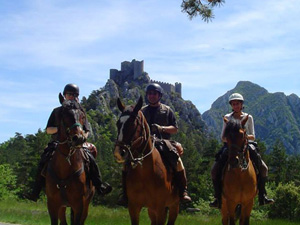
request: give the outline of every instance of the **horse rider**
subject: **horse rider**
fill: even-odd
[[[59,143],[57,135],[59,124],[61,122],[58,118],[62,105],[54,109],[49,117],[46,129],[47,134],[51,134],[51,141],[45,149],[41,156],[40,161],[38,165],[38,169],[36,179],[31,194],[24,196],[29,199],[36,202],[38,200],[41,190],[45,184],[45,179],[42,175],[42,171],[52,157]],[[90,150],[84,147],[83,149],[88,157],[89,165],[89,176],[99,195],[105,195],[111,192],[112,188],[108,183],[102,181],[100,172],[97,164],[94,157],[91,153]],[[79,92],[79,87],[75,84],[67,84],[64,89],[63,94],[66,100],[76,100],[79,104],[79,98],[78,100]],[[90,126],[86,116],[85,122],[83,125],[84,134],[82,138],[78,140],[78,144],[84,144],[84,146],[91,146],[95,148],[93,144],[86,142],[90,130]],[[81,110],[85,113],[84,109],[80,106]]]
[[[146,88],[146,95],[149,105],[143,106],[142,111],[148,123],[151,128],[151,135],[155,135],[164,139],[169,140],[172,134],[177,133],[178,127],[176,119],[174,113],[170,107],[160,102],[161,98],[163,94],[163,90],[161,86],[155,83],[150,83]],[[179,190],[179,194],[181,201],[190,203],[191,199],[188,195],[187,190],[187,181],[185,169],[183,165],[182,161],[177,152],[176,153],[176,160],[175,165],[176,169],[175,176],[175,182]],[[125,167],[122,171],[122,183],[123,191],[117,204],[124,205],[127,203],[126,188],[125,181],[127,172]]]
[[[254,122],[252,115],[243,112],[243,107],[244,99],[242,95],[238,93],[232,93],[229,98],[229,103],[232,109],[232,113],[227,114],[224,116],[228,119],[234,118],[240,120],[245,116],[248,115],[248,119],[245,125],[249,146],[250,159],[254,162],[255,166],[258,171],[258,188],[259,204],[260,206],[274,203],[274,200],[267,198],[267,192],[266,194],[265,184],[267,180],[268,168],[258,152],[257,145],[255,141],[255,137]],[[211,175],[214,189],[214,201],[209,204],[212,207],[217,208],[221,208],[222,184],[222,173],[228,157],[228,152],[227,141],[224,136],[224,132],[227,124],[223,121],[223,127],[221,135],[221,139],[224,144],[221,150],[216,154],[215,161],[211,171]]]

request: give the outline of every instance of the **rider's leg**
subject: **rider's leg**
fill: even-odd
[[[274,200],[272,199],[267,198],[267,193],[265,188],[265,184],[267,180],[268,172],[268,168],[264,161],[262,159],[260,155],[257,151],[254,145],[250,144],[249,146],[250,157],[256,166],[259,172],[258,181],[258,189],[259,203],[260,207],[262,205],[270,204],[274,203]]]
[[[57,142],[50,142],[46,148],[44,150],[42,154],[38,165],[37,172],[33,188],[31,193],[29,194],[25,194],[25,198],[26,198],[35,202],[38,200],[40,193],[42,189],[45,185],[45,180],[44,176],[41,175],[42,171],[45,166],[49,161],[51,159],[52,155],[55,150],[57,146]]]
[[[180,157],[178,159],[177,166],[177,170],[175,173],[175,179],[177,186],[179,189],[179,195],[181,199],[181,201],[186,202],[190,202],[192,201],[188,194],[187,189],[187,181],[186,172],[182,161]]]
[[[124,163],[122,171],[122,191],[118,200],[117,204],[121,206],[125,206],[125,208],[128,204],[127,190],[126,185],[126,179],[127,173],[126,166]]]
[[[94,157],[92,156],[88,150],[87,149],[89,159],[90,177],[92,181],[92,182],[96,189],[99,195],[105,195],[111,192],[112,191],[112,187],[106,182],[103,182],[101,178],[101,174],[97,164]]]
[[[214,191],[214,196],[215,198],[213,202],[210,202],[209,206],[215,208],[221,208],[221,203],[222,197],[221,199],[222,193],[222,172],[225,165],[227,161],[228,155],[227,146],[224,142],[224,145],[221,150],[217,153],[215,162],[211,170],[211,175]]]

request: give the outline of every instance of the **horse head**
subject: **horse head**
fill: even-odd
[[[75,100],[66,100],[60,93],[59,95],[59,99],[62,106],[60,116],[60,125],[58,131],[60,142],[67,143],[71,146],[75,147],[83,144],[83,143],[85,139],[83,133],[83,125],[85,121],[85,114],[82,109],[79,103]]]
[[[126,106],[122,103],[120,99],[117,100],[117,104],[121,114],[117,122],[117,127],[118,133],[114,151],[114,156],[117,162],[122,163],[129,159],[129,155],[132,160],[136,159],[134,157],[139,155],[139,149],[147,139],[147,133],[150,138],[149,132],[146,131],[146,127],[148,131],[149,129],[147,123],[144,116],[140,110],[143,104],[143,100],[141,96],[135,106]]]
[[[239,120],[232,118],[229,121],[228,119],[224,117],[224,121],[226,124],[224,135],[226,138],[229,151],[228,158],[228,162],[231,168],[243,167],[245,151],[247,150],[247,138],[246,131],[244,128],[244,126],[248,119],[248,115],[240,120]]]

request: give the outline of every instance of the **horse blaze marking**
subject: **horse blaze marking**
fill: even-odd
[[[120,133],[118,139],[118,141],[122,141],[123,139],[123,130],[125,123],[129,118],[131,116],[127,115],[129,116],[124,116],[120,118],[120,122],[122,125],[120,129]]]

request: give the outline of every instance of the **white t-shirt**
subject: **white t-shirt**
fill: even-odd
[[[242,114],[243,118],[244,116],[249,115],[248,118],[247,123],[246,121],[245,127],[247,135],[253,135],[254,139],[255,139],[255,138],[254,121],[252,115],[244,113],[243,111]],[[226,124],[223,120],[223,126],[221,134],[221,140],[223,140],[223,138],[226,126]],[[228,113],[230,114],[226,114],[225,117],[226,118],[230,120],[231,118],[232,116],[233,118],[233,113]]]

